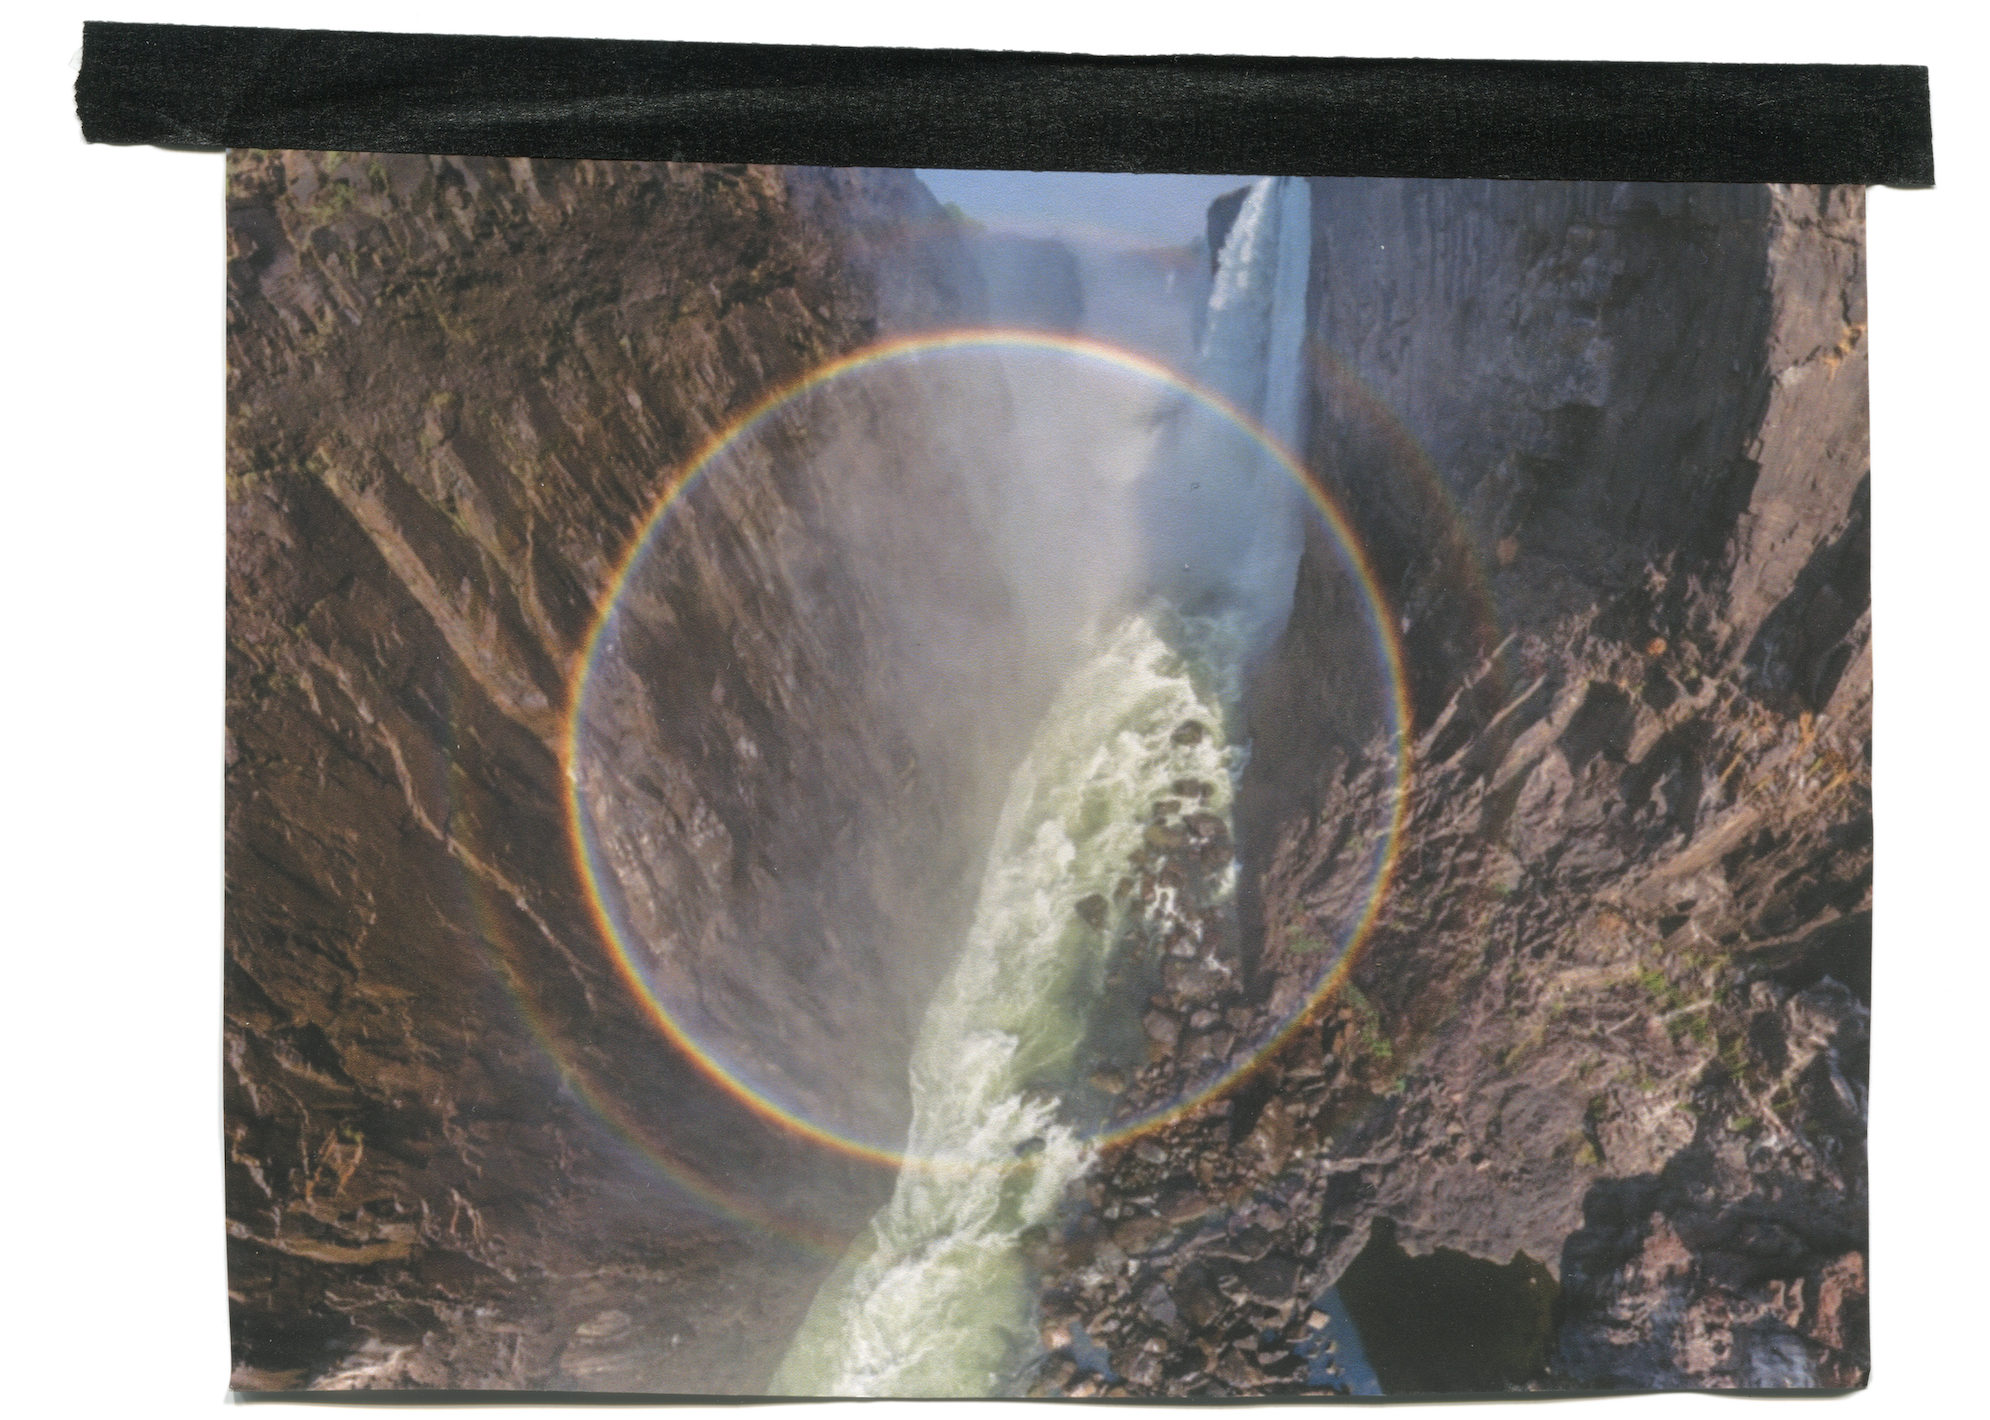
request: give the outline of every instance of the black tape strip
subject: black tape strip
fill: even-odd
[[[872,166],[1505,178],[1734,181],[1932,185],[1934,160],[1925,67],[1092,56],[997,52],[418,35],[89,22],[86,27],[77,109],[90,142]]]

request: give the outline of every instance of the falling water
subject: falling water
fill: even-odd
[[[1087,922],[1073,906],[1093,894],[1107,896],[1140,842],[1149,806],[1182,777],[1197,777],[1217,787],[1211,810],[1225,813],[1240,759],[1224,727],[1231,688],[1209,672],[1222,628],[1147,614],[1129,618],[1063,688],[1013,779],[961,959],[929,1008],[912,1063],[913,1117],[904,1167],[891,1199],[821,1294],[774,1384],[781,1393],[851,1395],[983,1395],[997,1392],[1036,1343],[1019,1243],[1023,1231],[1046,1220],[1088,1156],[1079,1134],[1058,1119],[1058,1092],[1068,1085],[1116,922]],[[1177,743],[1176,729],[1194,719],[1212,731],[1192,744]]]
[[[1104,633],[1055,699],[1012,779],[960,959],[930,1005],[913,1055],[908,1156],[890,1199],[821,1290],[772,1386],[778,1394],[968,1396],[1004,1393],[1039,1348],[1022,1237],[1048,1220],[1090,1157],[1084,1137],[1060,1114],[1118,925],[1116,909],[1077,911],[1094,894],[1106,901],[1140,841],[1152,804],[1185,777],[1215,786],[1205,809],[1226,818],[1246,750],[1235,730],[1239,686],[1249,652],[1285,614],[1298,554],[1297,494],[1284,471],[1236,434],[1186,418],[1143,476],[1153,495],[1146,531],[1156,566],[1188,574],[1155,578],[1158,598]],[[1265,179],[1249,193],[1221,256],[1193,374],[1290,443],[1297,436],[1308,234],[1306,184]],[[1185,721],[1198,721],[1209,734],[1176,735]]]
[[[1303,539],[1303,492],[1277,458],[1240,437],[1234,422],[1204,405],[1186,404],[1177,412],[1171,448],[1154,466],[1142,491],[1153,583],[1175,606],[1236,609],[1245,620],[1248,656],[1261,651],[1284,625]],[[1192,374],[1204,386],[1258,421],[1277,443],[1290,450],[1302,443],[1307,278],[1310,255],[1309,185],[1296,179],[1261,180],[1245,199],[1223,246]]]

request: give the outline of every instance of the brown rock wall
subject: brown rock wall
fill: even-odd
[[[1086,1326],[1132,1394],[1249,1394],[1315,1383],[1266,1368],[1305,1334],[1293,1319],[1385,1229],[1409,1254],[1542,1269],[1556,1284],[1553,1339],[1504,1384],[1566,1388],[1850,1386],[1866,1377],[1864,1097],[1871,870],[1862,193],[1833,189],[1348,180],[1314,181],[1312,462],[1345,507],[1400,621],[1413,709],[1413,777],[1397,875],[1351,978],[1245,1086],[1161,1135],[1107,1156],[1046,1278],[1051,1329]],[[1240,1013],[1246,1039],[1300,1000],[1367,897],[1370,843],[1393,784],[1378,686],[1347,683],[1346,667],[1367,664],[1356,589],[1317,529],[1303,559],[1289,627],[1256,685],[1253,756],[1239,809],[1251,979],[1211,1008]],[[1216,1296],[1191,1331],[1137,1306],[1156,1284],[1168,1295]],[[1266,1258],[1298,1261],[1291,1283],[1265,1288],[1245,1275]],[[1158,1209],[1168,1226],[1131,1235],[1125,1221]],[[1460,1336],[1493,1320],[1459,1315]]]
[[[229,168],[229,476],[226,1105],[237,1384],[756,1390],[834,1253],[890,1185],[882,1171],[804,1147],[745,1111],[664,1044],[611,971],[565,842],[560,738],[577,657],[613,568],[674,470],[761,394],[884,331],[957,321],[974,306],[929,196],[906,174],[348,154],[235,153]],[[693,501],[681,552],[649,606],[680,634],[625,676],[630,718],[597,728],[646,762],[672,847],[702,814],[737,842],[765,830],[776,860],[762,867],[711,854],[665,877],[671,913],[733,952],[773,918],[751,919],[766,874],[846,876],[849,919],[890,926],[966,848],[933,820],[959,769],[862,695],[890,691],[884,669],[848,704],[829,704],[841,650],[878,607],[836,548],[774,568],[750,565],[822,488],[759,467]],[[865,993],[867,962],[830,960],[816,1000],[876,1043],[875,1068],[889,1075],[912,1001]],[[756,770],[671,706],[684,693],[781,730],[788,757]],[[922,834],[930,850],[906,869],[885,840],[852,843],[835,829],[852,801],[883,806],[884,834]],[[794,1047],[822,1101],[849,1103],[865,1086],[802,1040]],[[1001,602],[985,568],[957,549],[946,563],[966,602]],[[928,499],[915,536],[975,546],[947,506]],[[842,641],[812,610],[846,593]],[[893,1104],[871,1092],[872,1124],[893,1128]]]

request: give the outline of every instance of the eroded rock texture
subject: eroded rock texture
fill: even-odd
[[[908,174],[331,154],[236,153],[229,168],[229,477],[226,1083],[230,1260],[239,1387],[492,1386],[683,1391],[759,1390],[830,1259],[888,1189],[888,1176],[767,1128],[667,1047],[610,969],[564,837],[562,733],[578,656],[614,568],[671,476],[720,426],[768,391],[883,333],[970,319],[978,307],[931,199]],[[899,669],[860,647],[890,646],[890,588],[864,576],[862,545],[799,536],[879,488],[811,485],[802,459],[762,462],[689,498],[677,554],[645,584],[600,725],[622,755],[595,758],[587,794],[622,775],[630,853],[643,850],[639,924],[707,973],[715,1017],[790,1012],[781,1070],[883,1132],[902,1125],[904,1057],[918,986],[882,992],[867,952],[933,903],[918,875],[950,880],[972,846],[955,830],[960,759],[934,749],[935,732],[882,712]],[[889,561],[945,569],[949,602],[999,626],[1004,590],[977,559],[965,513],[916,479],[928,462],[902,449],[867,464],[908,510]],[[786,939],[791,959],[741,967],[742,943],[780,935],[786,892],[836,880],[844,941]],[[805,998],[830,1035],[866,1039],[865,1059],[826,1058],[794,1003]]]
[[[1107,1155],[1063,1235],[1046,1243],[1047,1387],[1113,1394],[1275,1394],[1324,1384],[1302,1357],[1310,1300],[1341,1279],[1356,1317],[1440,1316],[1420,1359],[1379,1343],[1375,1363],[1387,1389],[1859,1386],[1867,1374],[1864,1137],[1872,849],[1862,193],[1843,189],[1315,180],[1311,461],[1337,492],[1402,620],[1415,768],[1394,881],[1352,976],[1244,1087],[1195,1116]],[[1179,1006],[1251,1040],[1301,999],[1368,892],[1367,847],[1395,780],[1370,709],[1335,676],[1358,664],[1355,591],[1318,537],[1308,546],[1288,633],[1259,682],[1242,822],[1249,971]],[[1063,1350],[1078,1326],[1107,1351],[1104,1381]],[[1166,1055],[1148,1067],[1156,1094],[1190,1061]]]
[[[1338,181],[1315,182],[1309,461],[1332,485],[1402,622],[1413,769],[1392,885],[1351,975],[1240,1088],[1103,1158],[1060,1231],[1035,1240],[1051,1352],[1038,1385],[1077,1394],[1264,1394],[1322,1388],[1313,1300],[1332,1284],[1375,1329],[1373,1364],[1389,1390],[1859,1385],[1867,1374],[1864,1129],[1871,857],[1862,198],[1845,189]],[[240,154],[231,157],[227,1104],[230,1255],[239,1385],[758,1391],[834,1255],[887,1192],[889,1177],[772,1129],[663,1042],[609,962],[564,834],[566,711],[596,607],[670,475],[762,394],[879,335],[974,320],[983,297],[932,202],[906,174],[346,155]],[[686,500],[669,556],[636,580],[577,767],[625,913],[718,1049],[741,1048],[803,1112],[882,1138],[903,1125],[904,1055],[992,807],[977,798],[1028,717],[989,713],[1014,675],[1005,588],[952,484],[944,429],[873,440],[927,392],[885,377],[804,458],[751,460]],[[1397,779],[1379,724],[1354,587],[1322,539],[1304,557],[1290,627],[1255,685],[1235,933],[1198,903],[1229,847],[1191,782],[1159,816],[1126,891],[1175,890],[1138,928],[1162,962],[1127,1062],[1090,1081],[1108,1111],[1171,1099],[1303,1005],[1326,951],[1361,913]],[[912,606],[943,616],[955,657],[914,665]],[[1172,948],[1223,929],[1219,970]]]

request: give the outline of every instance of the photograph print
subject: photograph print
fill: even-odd
[[[866,169],[237,150],[229,153],[225,1096],[233,1389],[1214,1399],[1859,1388],[1868,1377],[1866,1113],[1872,838],[1864,189],[1859,187]]]

